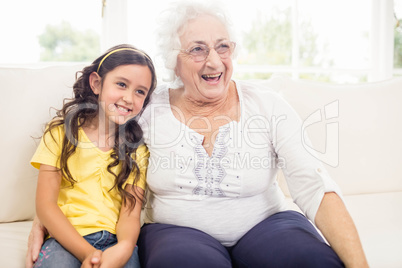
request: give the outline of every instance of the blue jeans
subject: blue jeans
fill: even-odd
[[[41,249],[38,260],[35,262],[34,267],[39,267],[43,268],[52,267],[64,267],[68,268],[81,267],[81,262],[53,238],[48,238],[44,243]],[[102,231],[84,236],[87,242],[88,242],[97,249],[104,251],[108,248],[116,244],[117,240],[116,235],[110,233],[106,231]],[[136,268],[140,268],[140,265],[138,255],[138,247],[135,248],[131,257],[124,267],[129,268],[135,267]]]
[[[191,228],[166,224],[147,224],[142,227],[138,241],[139,249],[139,255],[142,267],[185,268],[189,267],[194,268],[252,268],[256,267],[305,268],[335,268],[345,267],[333,249],[327,245],[311,223],[300,213],[293,211],[284,211],[272,215],[255,226],[247,233],[233,247],[225,247],[212,237],[204,232]]]

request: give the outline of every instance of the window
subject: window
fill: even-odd
[[[367,75],[369,67],[369,56],[370,4],[365,0],[350,1],[346,0],[333,1],[291,0],[285,6],[283,1],[271,1],[270,13],[266,13],[264,9],[255,8],[251,29],[246,30],[244,44],[246,50],[239,62],[246,73],[250,66],[251,74],[259,71],[262,77],[279,72],[288,73],[293,76],[318,80],[344,82],[355,82],[367,80]]]
[[[392,75],[392,67],[390,72],[384,74],[379,72],[384,68],[376,69],[372,67],[384,65],[386,54],[378,52],[378,49],[389,50],[391,43],[390,39],[379,44],[374,42],[383,30],[381,21],[388,16],[387,3],[392,5],[392,0],[353,0],[325,1],[303,0],[273,0],[264,2],[257,0],[248,0],[247,5],[242,1],[225,0],[224,2],[228,8],[236,28],[241,38],[241,52],[238,58],[235,75],[239,78],[266,78],[275,73],[284,73],[296,77],[342,83],[352,83],[384,79]],[[129,3],[128,9],[129,19],[128,27],[129,37],[129,42],[147,51],[153,56],[155,51],[153,31],[156,26],[155,20],[157,15],[167,5],[166,1],[150,0],[141,5],[141,12],[134,1]],[[380,7],[383,13],[373,9]],[[379,73],[376,77],[372,73]]]
[[[101,31],[102,9],[101,1],[97,0],[71,0],[65,1],[43,0],[39,1],[23,0],[12,0],[3,5],[0,11],[0,33],[2,42],[0,44],[0,64],[4,65],[9,64],[19,64],[36,63],[42,61],[85,61],[89,58],[92,58],[100,53],[100,35]]]
[[[268,1],[254,0],[243,1],[233,0],[221,0],[228,8],[240,38],[240,52],[236,62],[235,77],[240,78],[268,78],[274,73],[284,73],[293,77],[341,83],[353,83],[386,79],[393,75],[402,75],[402,0],[350,0],[327,1],[303,0],[272,0]],[[155,57],[156,52],[154,31],[157,26],[157,16],[168,4],[170,0],[150,0],[146,1],[128,0],[77,0],[61,1],[43,0],[39,1],[23,0],[8,1],[7,7],[0,10],[0,33],[3,40],[0,44],[0,64],[18,64],[51,61],[89,61],[113,45],[124,42],[130,43],[148,52],[155,61],[157,68],[161,70],[161,64]],[[65,36],[70,30],[78,36],[73,40],[81,40],[77,54],[68,50],[72,42]],[[50,45],[39,38],[50,32],[59,39],[56,45]],[[102,8],[104,2],[107,8]],[[398,19],[400,26],[396,27]]]
[[[394,12],[395,20],[394,41],[395,39],[394,46],[394,75],[402,76],[402,0],[394,0]]]

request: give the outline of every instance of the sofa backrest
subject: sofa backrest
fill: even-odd
[[[72,96],[72,87],[75,80],[75,73],[82,69],[83,65],[74,65],[35,69],[13,68],[0,68],[0,89],[1,93],[0,104],[0,120],[1,130],[0,148],[2,149],[0,165],[0,222],[9,222],[30,219],[34,217],[35,196],[37,177],[37,171],[30,164],[30,160],[39,142],[35,137],[41,137],[45,125],[55,113],[49,107],[60,109],[64,98]]]
[[[265,82],[267,86],[280,93],[295,109],[304,121],[306,132],[309,136],[313,146],[307,150],[315,151],[318,158],[322,160],[331,176],[339,184],[344,195],[398,191],[402,191],[402,77],[379,82],[343,85],[338,85],[302,80],[293,80],[287,77],[276,76]],[[283,185],[283,175],[279,175],[279,179]]]
[[[283,95],[297,111],[305,122],[306,130],[313,144],[313,148],[324,163],[332,176],[339,184],[344,194],[353,194],[395,191],[402,191],[402,139],[402,119],[402,78],[375,83],[367,83],[356,85],[336,85],[296,80],[285,77],[275,77],[269,80],[261,80],[257,82]],[[29,163],[39,141],[36,137],[41,137],[45,124],[54,114],[49,107],[61,108],[63,98],[72,97],[72,86],[75,80],[75,73],[83,68],[83,64],[53,67],[37,69],[11,68],[0,68],[0,123],[2,127],[0,146],[2,150],[0,165],[0,222],[8,222],[31,219],[34,215],[35,192],[38,173]]]

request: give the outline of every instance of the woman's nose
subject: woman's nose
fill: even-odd
[[[219,54],[217,53],[215,49],[211,48],[208,55],[206,59],[206,63],[209,64],[207,63],[214,65],[212,64],[217,64],[221,63],[221,58]]]

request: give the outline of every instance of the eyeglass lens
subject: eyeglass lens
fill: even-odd
[[[201,61],[205,60],[208,56],[210,52],[210,48],[208,46],[204,45],[199,45],[189,50],[189,54],[192,55],[193,59],[196,61]],[[229,42],[227,43],[220,43],[215,46],[214,49],[223,60],[231,55],[234,48],[234,43]]]

